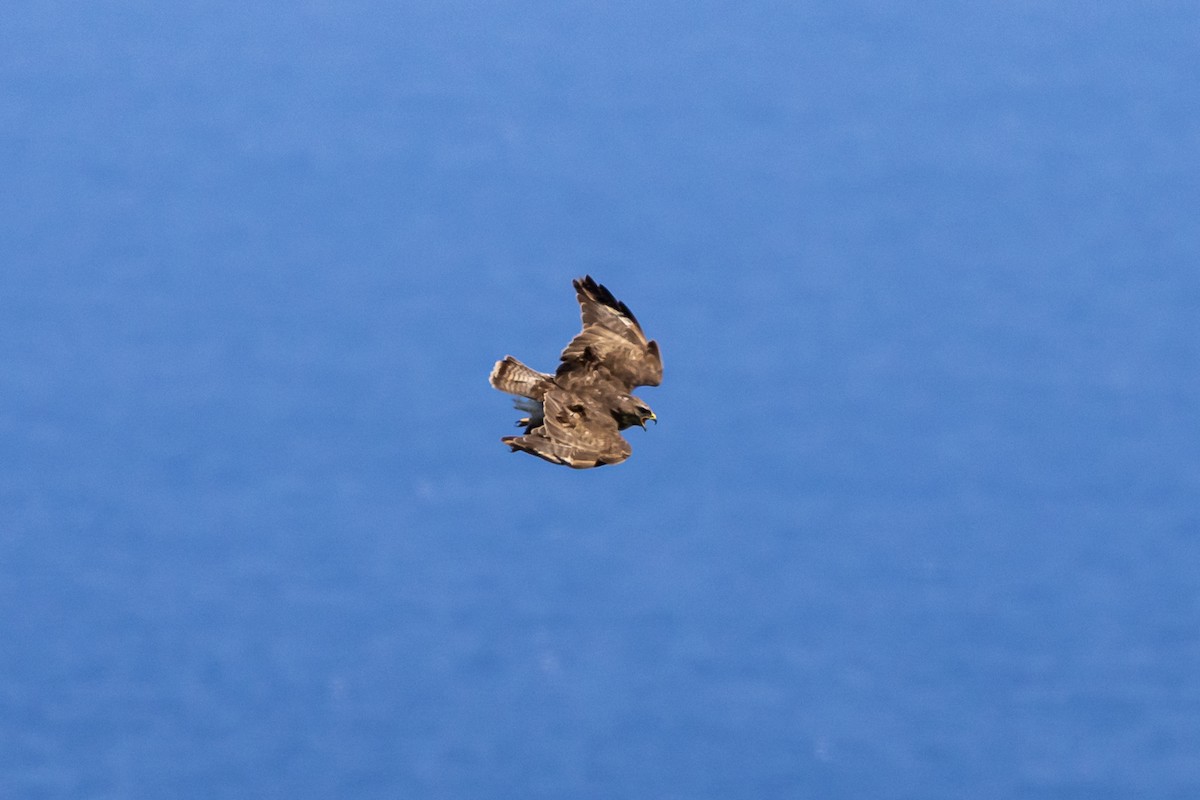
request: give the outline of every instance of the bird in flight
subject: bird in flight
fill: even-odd
[[[557,464],[582,469],[623,462],[633,450],[619,431],[657,419],[651,409],[631,392],[635,386],[659,386],[662,378],[662,364],[657,342],[647,339],[633,313],[606,288],[587,276],[573,281],[582,316],[582,329],[562,351],[560,363],[554,375],[536,371],[510,355],[496,363],[489,377],[492,387],[516,396],[515,406],[529,415],[516,423],[524,429],[524,435],[501,438],[514,452],[520,450]]]

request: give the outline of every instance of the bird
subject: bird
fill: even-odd
[[[539,372],[510,355],[496,362],[488,378],[492,387],[517,397],[514,405],[528,415],[515,423],[524,429],[523,435],[501,437],[513,452],[523,451],[552,463],[580,470],[624,462],[633,450],[619,432],[635,425],[645,429],[647,421],[658,421],[649,405],[631,393],[636,386],[659,386],[662,379],[662,363],[658,342],[647,339],[638,321],[628,307],[589,275],[572,280],[582,317],[582,330],[566,345],[554,374]]]

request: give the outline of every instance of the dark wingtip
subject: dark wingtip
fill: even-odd
[[[603,286],[596,282],[589,274],[585,274],[583,277],[574,279],[572,282],[577,293],[593,299],[600,299],[596,296],[605,290]]]
[[[597,282],[589,275],[585,275],[582,285],[593,299],[606,305],[616,307],[619,302],[607,287]]]
[[[578,293],[587,297],[593,301],[614,309],[631,320],[636,325],[640,326],[636,318],[625,303],[619,301],[607,287],[597,282],[589,275],[585,275],[584,277],[573,281],[573,285]]]

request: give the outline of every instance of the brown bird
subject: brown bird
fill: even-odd
[[[538,372],[509,355],[495,364],[489,379],[492,387],[519,397],[514,405],[530,415],[516,422],[525,429],[524,435],[501,438],[514,451],[521,450],[551,462],[580,469],[618,463],[628,458],[633,449],[618,431],[657,418],[649,407],[630,392],[636,386],[661,384],[662,364],[657,342],[647,340],[633,313],[606,288],[587,276],[572,281],[581,307],[583,329],[562,351],[560,364],[554,375]]]

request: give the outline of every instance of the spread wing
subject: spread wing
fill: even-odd
[[[607,288],[597,283],[589,276],[573,281],[581,308],[583,329],[562,352],[559,371],[570,370],[593,359],[606,367],[613,376],[626,385],[627,389],[643,385],[658,386],[662,378],[662,364],[657,342],[647,339],[635,317],[625,304],[617,300]]]
[[[552,389],[544,396],[544,423],[523,436],[506,437],[502,440],[515,450],[520,449],[549,461],[579,469],[618,463],[629,457],[633,449],[621,435],[611,414],[593,404],[588,403],[574,393]]]

